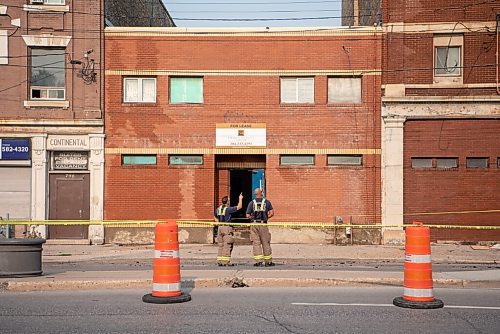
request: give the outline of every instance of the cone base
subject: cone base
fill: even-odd
[[[438,299],[434,299],[434,301],[428,302],[424,302],[408,301],[401,297],[396,297],[393,301],[394,305],[399,307],[415,309],[432,309],[443,308],[444,304],[443,301],[442,301]]]
[[[163,304],[167,304],[180,303],[187,302],[191,300],[191,296],[189,294],[183,293],[179,296],[171,297],[156,297],[151,295],[153,294],[147,294],[143,296],[142,301],[148,303]]]

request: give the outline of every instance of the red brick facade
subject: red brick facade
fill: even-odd
[[[500,120],[427,120],[423,121],[408,121],[405,126],[404,160],[405,176],[404,182],[405,194],[405,222],[409,223],[415,219],[431,224],[460,225],[492,225],[500,223],[500,212],[480,213],[471,214],[466,212],[498,209],[500,201],[500,176],[498,136],[500,129]],[[491,240],[498,240],[500,236],[499,231],[432,229],[432,239],[456,239],[472,241]],[[438,158],[449,157],[458,158],[458,168],[444,169],[435,167],[431,168],[411,168],[411,157],[421,157]],[[488,168],[467,168],[465,159],[469,157],[489,157],[489,163]],[[465,213],[438,215],[413,215],[414,213],[429,212],[461,212]]]
[[[380,222],[380,76],[376,73],[380,66],[380,35],[372,33],[350,35],[333,31],[330,35],[312,32],[259,34],[216,34],[212,36],[165,33],[158,37],[133,35],[119,36],[111,34],[109,29],[106,35],[106,144],[105,219],[148,219],[163,218],[210,219],[219,198],[229,192],[229,167],[220,162],[265,164],[267,198],[272,201],[276,211],[276,221],[332,221],[334,216],[352,216],[355,222]],[[173,166],[168,164],[168,154],[176,149],[189,149],[193,152],[215,149],[216,123],[267,123],[267,146],[260,155],[247,155],[239,150],[234,154],[204,154],[204,164],[199,166]],[[157,103],[137,105],[123,103],[123,75],[127,70],[162,71],[149,73],[157,78]],[[169,77],[191,71],[203,76],[204,104],[169,104]],[[362,77],[362,103],[334,105],[327,103],[327,80],[328,76],[345,75],[353,72]],[[315,77],[315,104],[280,104],[280,76],[293,76],[294,71],[306,72],[297,76]],[[358,167],[327,167],[327,153],[336,149],[351,153],[363,150],[363,165]],[[158,154],[157,166],[123,166],[120,153],[132,153],[133,149]],[[279,166],[280,154],[300,150],[313,152],[316,161],[313,166]]]
[[[385,31],[382,56],[383,60],[382,123],[390,128],[399,121],[403,147],[400,151],[396,142],[386,138],[386,147],[392,148],[383,153],[383,157],[403,152],[401,173],[404,177],[403,195],[384,192],[385,202],[395,207],[402,207],[404,212],[398,213],[401,221],[409,224],[414,218],[430,224],[473,225],[500,225],[500,215],[494,212],[480,213],[474,211],[498,210],[500,201],[498,190],[500,183],[500,169],[498,163],[500,148],[498,144],[500,99],[497,92],[496,61],[497,46],[496,39],[496,17],[500,10],[500,2],[467,0],[419,1],[389,0],[383,2],[382,12]],[[445,229],[432,229],[432,240],[463,240],[467,241],[500,240],[500,231]],[[459,76],[444,78],[434,69],[438,67],[436,47],[460,47]],[[411,158],[438,158],[453,157],[458,158],[458,168],[445,169],[437,168],[435,159],[433,168],[412,168]],[[467,157],[482,157],[490,159],[488,168],[466,168]],[[390,173],[398,176],[399,166]],[[452,58],[451,50],[446,55],[446,61]],[[414,213],[434,213],[434,215],[414,215]],[[456,214],[446,214],[446,212],[461,212]],[[382,169],[392,168],[383,164]]]

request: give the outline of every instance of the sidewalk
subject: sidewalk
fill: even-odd
[[[305,261],[313,259],[317,260],[332,259],[397,261],[402,263],[404,258],[404,246],[383,246],[365,245],[343,246],[299,244],[272,244],[273,256],[276,260],[283,259],[304,259]],[[44,245],[43,262],[73,262],[109,259],[125,259],[132,260],[151,259],[154,246],[120,246],[111,244],[99,246],[77,245]],[[436,244],[431,246],[433,262],[459,263],[481,263],[500,264],[500,249],[479,246],[480,249],[472,249],[477,246],[445,244]],[[180,244],[180,260],[198,259],[203,260],[214,260],[217,253],[217,245]],[[239,245],[235,247],[232,255],[233,259],[250,259],[252,255],[252,245]]]
[[[216,270],[213,262],[218,248],[213,245],[181,245],[181,263],[193,260],[207,260],[207,264],[195,269],[183,269],[181,272],[184,288],[231,287],[234,282],[242,282],[251,287],[309,287],[342,286],[363,286],[384,285],[403,286],[403,248],[392,246],[344,246],[322,245],[273,245],[273,252],[277,263],[293,259],[297,265],[313,260],[369,260],[395,262],[394,270],[368,270],[364,271],[307,269],[299,270],[292,268],[282,269],[278,266],[271,268],[255,268],[249,265],[238,266],[233,269]],[[114,268],[114,261],[121,261],[133,263],[151,260],[153,246],[123,247],[113,245],[97,246],[77,246],[45,245],[43,261],[48,269],[44,269],[44,276],[27,278],[0,278],[0,291],[31,291],[123,288],[138,288],[151,289],[152,273],[149,266],[147,270],[123,270]],[[457,245],[433,245],[433,263],[482,263],[492,264],[488,270],[434,272],[434,287],[469,287],[500,288],[500,269],[498,265],[500,261],[500,249],[473,249],[469,246]],[[250,259],[251,246],[236,246],[233,258],[236,262]],[[86,263],[102,263],[103,267],[100,271],[78,269]],[[71,270],[52,270],[51,264],[69,264]]]

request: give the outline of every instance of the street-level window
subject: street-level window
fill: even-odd
[[[199,104],[204,102],[203,95],[203,77],[170,77],[170,103],[194,103]]]
[[[201,155],[170,155],[169,157],[169,161],[170,165],[202,165],[203,163],[203,156]]]
[[[47,49],[31,48],[31,69],[30,92],[30,96],[32,100],[65,100],[65,76],[66,72],[65,51],[64,49]]]
[[[156,78],[146,78],[130,77],[128,78],[124,78],[124,103],[156,103]]]
[[[314,103],[314,77],[282,77],[281,80],[281,103]]]
[[[328,80],[328,103],[333,104],[341,104],[343,103],[348,104],[361,103],[362,98],[361,91],[361,85],[362,81],[360,77],[355,78],[341,77],[329,77]]]
[[[422,158],[418,157],[420,158],[411,158],[411,167],[415,169],[422,168],[432,168],[433,166],[433,159],[431,158]]]
[[[314,165],[315,163],[314,159],[314,155],[281,155],[280,158],[280,165]]]
[[[157,163],[157,156],[155,155],[122,155],[122,165],[156,165]]]
[[[331,166],[361,166],[362,164],[362,155],[329,155],[327,158],[327,164]]]
[[[489,163],[489,159],[484,157],[467,157],[466,160],[466,167],[469,168],[480,168],[485,169],[483,168],[488,168]]]
[[[449,169],[458,168],[458,158],[451,158],[445,157],[447,158],[436,158],[436,167],[440,169]]]

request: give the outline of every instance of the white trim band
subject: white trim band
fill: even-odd
[[[418,289],[406,288],[405,286],[403,295],[405,296],[412,297],[433,297],[433,289]]]
[[[169,292],[180,291],[181,287],[181,284],[179,283],[153,283],[153,291],[164,292]]]
[[[179,256],[179,251],[177,250],[154,250],[154,258],[178,258]]]
[[[430,254],[426,255],[418,255],[406,254],[405,257],[405,262],[416,263],[431,263],[431,256]]]

